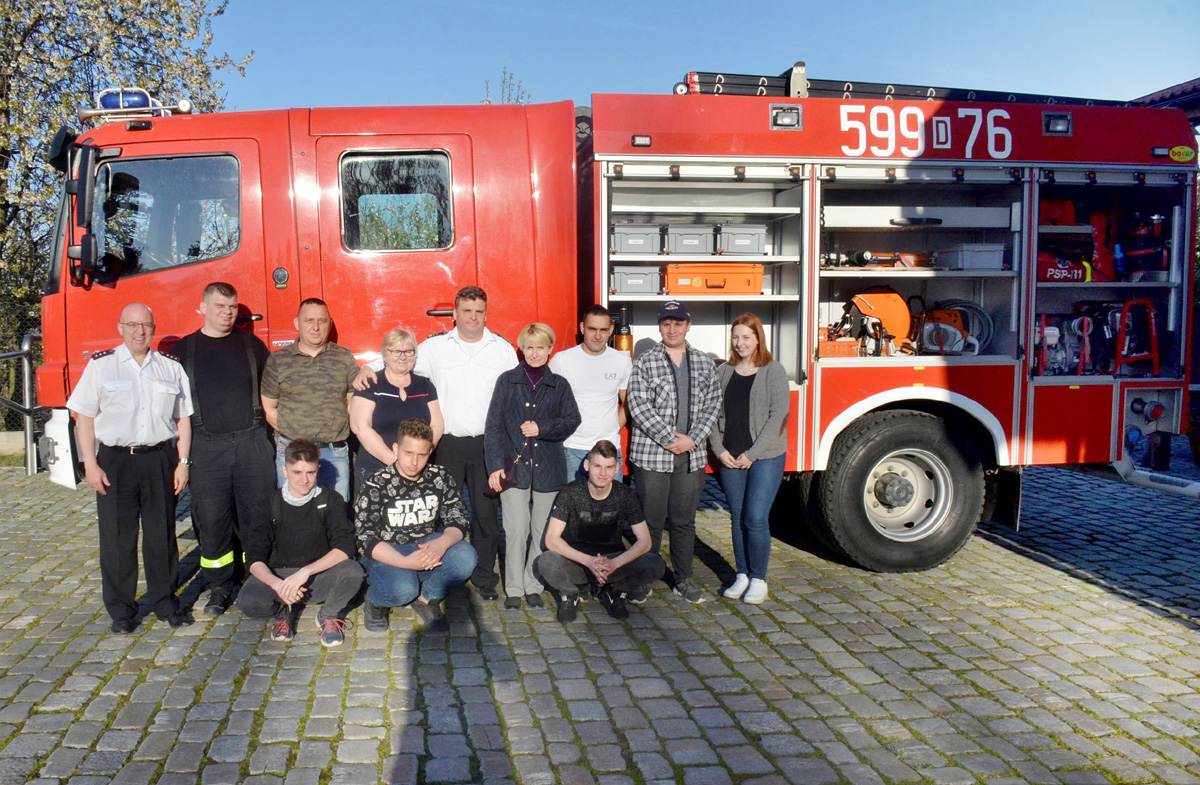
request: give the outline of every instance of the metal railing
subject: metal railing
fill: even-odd
[[[25,464],[27,475],[31,476],[37,473],[38,469],[34,437],[34,415],[46,408],[34,404],[33,354],[32,349],[34,342],[41,342],[42,336],[39,332],[24,335],[19,351],[0,353],[0,360],[21,360],[23,373],[22,378],[22,393],[23,403],[18,403],[0,395],[0,404],[16,411],[24,417]]]

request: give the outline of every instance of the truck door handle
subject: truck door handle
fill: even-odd
[[[426,311],[427,315],[437,317],[447,317],[453,315],[453,309],[442,309],[434,308]]]
[[[247,315],[239,315],[235,320],[239,322],[255,322],[262,321],[265,317],[261,314],[254,313]]]

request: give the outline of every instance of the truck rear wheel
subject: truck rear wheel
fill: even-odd
[[[943,419],[917,411],[893,410],[868,414],[837,436],[827,469],[819,475],[818,509],[829,537],[846,556],[862,567],[881,572],[900,572],[930,569],[948,560],[968,541],[980,519],[984,496],[984,473],[975,449]]]
[[[819,472],[804,472],[798,476],[797,487],[799,500],[805,522],[809,530],[820,543],[831,551],[840,556],[845,556],[830,531],[821,509],[819,501]]]

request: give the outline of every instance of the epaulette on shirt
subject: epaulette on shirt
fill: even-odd
[[[162,356],[176,362],[177,363],[182,364],[182,360],[177,356],[173,354],[165,352],[159,352],[161,356]]]
[[[102,358],[111,355],[115,353],[116,349],[103,350],[92,354],[91,357],[93,360]]]

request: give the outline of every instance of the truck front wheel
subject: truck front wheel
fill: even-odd
[[[980,519],[984,496],[984,472],[975,446],[968,443],[962,432],[938,417],[917,411],[893,410],[868,414],[837,436],[826,471],[819,475],[819,509],[827,534],[851,560],[865,568],[881,572],[900,572],[930,569],[948,560],[968,541]]]

